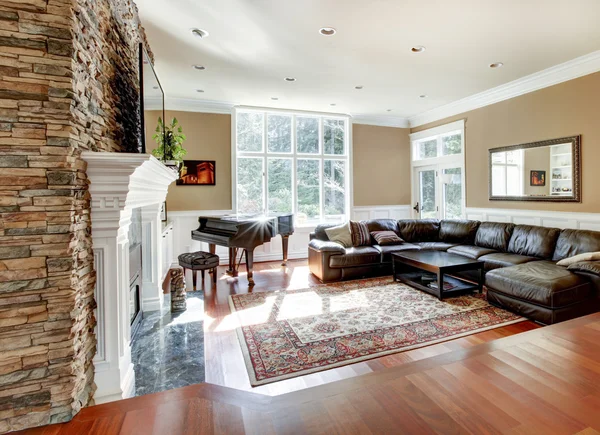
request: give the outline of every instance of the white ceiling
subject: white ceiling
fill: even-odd
[[[194,99],[212,102],[352,114],[374,117],[410,117],[562,63],[600,49],[600,0],[146,0],[136,0],[140,16],[156,59],[156,69],[168,99]],[[194,26],[209,31],[210,37],[203,39],[195,38],[190,31]],[[337,28],[337,34],[329,37],[319,35],[318,29],[326,26]],[[421,54],[411,53],[410,48],[420,44],[428,48]],[[504,67],[496,69],[487,67],[491,62],[504,62]],[[205,65],[206,71],[194,71],[192,64]],[[283,80],[287,75],[298,79],[293,84]],[[365,86],[363,90],[354,90],[357,85]]]

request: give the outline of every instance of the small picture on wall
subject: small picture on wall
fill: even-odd
[[[546,171],[544,170],[531,170],[530,173],[530,186],[545,186],[546,184]]]
[[[176,183],[178,185],[216,185],[216,180],[215,174],[216,162],[214,161],[200,160],[184,160],[180,172],[180,176]]]
[[[166,201],[161,204],[160,213],[160,218],[162,222],[166,222],[167,220],[167,208]]]

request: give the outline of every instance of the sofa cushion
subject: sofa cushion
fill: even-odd
[[[372,246],[379,250],[381,254],[382,261],[387,263],[391,262],[391,253],[398,252],[410,250],[417,250],[422,249],[418,245],[405,243],[398,245],[394,245],[382,246],[378,245]]]
[[[600,251],[600,232],[584,230],[564,229],[561,232],[556,243],[556,247],[552,259],[557,261],[583,253]]]
[[[317,251],[324,252],[330,252],[344,254],[346,249],[339,243],[327,240],[314,239],[309,241],[309,247]]]
[[[475,245],[486,248],[493,249],[497,251],[506,252],[511,237],[514,229],[515,225],[510,223],[486,222],[482,222],[479,226],[476,234]]]
[[[395,232],[391,231],[374,231],[370,234],[377,244],[382,245],[396,245],[401,244],[404,242]]]
[[[557,265],[567,267],[574,264],[585,261],[595,261],[600,260],[600,252],[587,252],[562,259],[557,262]]]
[[[473,244],[480,222],[473,220],[440,220],[439,240],[443,242],[466,244]]]
[[[316,239],[325,241],[329,240],[329,238],[326,233],[325,230],[332,227],[336,226],[336,224],[320,224],[318,225],[317,225],[313,233],[314,233]]]
[[[580,272],[592,274],[600,277],[600,261],[596,260],[590,260],[588,261],[583,261],[572,264],[568,266],[568,270],[574,272]]]
[[[509,243],[508,252],[521,255],[529,256],[533,256],[545,259],[552,259],[558,237],[561,231],[560,229],[525,225],[517,225],[514,230]]]
[[[350,226],[352,241],[352,246],[369,246],[371,243],[371,236],[367,226],[364,222],[350,221]]]
[[[418,246],[423,250],[446,251],[451,248],[458,245],[457,243],[435,242],[418,242],[414,244]]]
[[[345,249],[345,254],[332,256],[330,259],[330,267],[335,268],[349,267],[373,264],[379,264],[381,261],[381,254],[379,250],[371,246],[362,246],[360,247],[350,247]]]
[[[491,271],[486,276],[486,286],[505,295],[546,307],[551,308],[559,308],[583,301],[593,295],[593,289],[589,280],[549,261],[537,261]]]
[[[477,259],[484,262],[484,268],[486,271],[516,265],[533,261],[539,260],[538,258],[530,256],[525,256],[517,254],[497,252],[495,253],[487,254],[482,256]]]
[[[472,245],[460,245],[449,248],[447,252],[457,254],[472,259],[477,259],[481,256],[497,252],[493,249]]]
[[[400,237],[407,242],[411,243],[414,242],[439,241],[439,231],[440,225],[438,220],[432,219],[415,220],[411,219],[409,220],[402,220],[398,221],[398,229]]]
[[[363,223],[367,226],[369,233],[375,231],[393,231],[398,233],[398,221],[394,219],[374,219],[363,221]]]
[[[344,224],[332,227],[325,229],[325,233],[327,234],[329,240],[339,243],[345,247],[352,247],[352,237],[350,229],[350,224],[351,223],[347,222]]]

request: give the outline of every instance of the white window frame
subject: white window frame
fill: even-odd
[[[445,204],[443,200],[444,190],[442,173],[444,169],[461,168],[462,206],[463,218],[466,212],[466,203],[465,138],[465,119],[418,132],[410,134],[411,148],[411,180],[413,180],[413,185],[411,191],[411,199],[413,207],[418,201],[419,195],[417,191],[418,185],[416,178],[417,169],[424,166],[432,166],[436,168],[436,207],[438,220],[445,217]],[[442,155],[443,149],[442,137],[457,133],[461,134],[461,153],[449,155]],[[437,157],[419,159],[419,143],[436,138],[437,144]],[[412,213],[413,217],[418,218],[419,214],[413,209]]]
[[[320,210],[321,219],[318,221],[310,219],[303,223],[297,221],[296,226],[314,227],[318,223],[325,222],[324,187],[324,178],[323,173],[325,160],[341,160],[345,162],[345,214],[340,220],[347,221],[350,217],[352,212],[353,200],[352,182],[353,178],[352,169],[352,151],[351,120],[349,115],[316,112],[285,110],[261,107],[235,106],[232,111],[231,134],[231,147],[232,157],[231,161],[232,181],[232,209],[234,213],[238,213],[237,192],[237,159],[243,157],[255,157],[264,159],[263,186],[263,213],[268,213],[268,159],[273,158],[292,159],[292,183],[293,189],[292,212],[296,217],[298,210],[298,197],[296,188],[297,172],[297,160],[312,159],[319,160]],[[260,152],[237,151],[237,117],[239,112],[257,112],[263,114],[263,146]],[[268,115],[283,115],[292,116],[291,134],[292,146],[292,153],[274,153],[268,151]],[[296,120],[297,116],[318,118],[319,144],[318,153],[300,153],[296,152],[297,139],[296,134]],[[344,135],[345,155],[325,154],[323,139],[325,119],[332,119],[343,120],[345,124]]]

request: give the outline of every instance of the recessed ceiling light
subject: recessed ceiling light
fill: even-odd
[[[387,112],[391,112],[393,110],[391,109],[386,109]]]
[[[429,97],[425,94],[423,94],[418,97],[422,98],[426,98]]]
[[[192,29],[191,30],[192,34],[197,37],[201,39],[203,39],[209,36],[209,33],[206,31],[202,29],[196,28]]]
[[[355,89],[359,90],[363,89],[363,86],[361,85],[357,86],[355,86]]]
[[[416,46],[411,48],[411,52],[416,53],[421,53],[425,51],[426,49],[426,47],[422,46]]]
[[[331,103],[330,106],[336,106],[336,103]]]
[[[488,66],[491,68],[499,68],[503,66],[504,64],[501,62],[495,62],[497,63],[493,63]]]
[[[271,101],[272,100],[276,101],[280,99],[277,97],[271,97]]]
[[[336,29],[332,27],[324,27],[319,30],[319,32],[320,34],[326,36],[331,36],[335,34],[336,33]]]
[[[202,89],[197,89],[196,92],[200,93],[204,93],[204,90]]]
[[[206,68],[205,66],[199,65],[192,65],[193,68],[197,70],[205,70]]]
[[[283,80],[290,82],[295,82],[296,80],[296,78],[292,77],[285,77],[285,79]]]
[[[154,89],[156,90],[160,88],[157,86],[153,86],[153,90]]]

